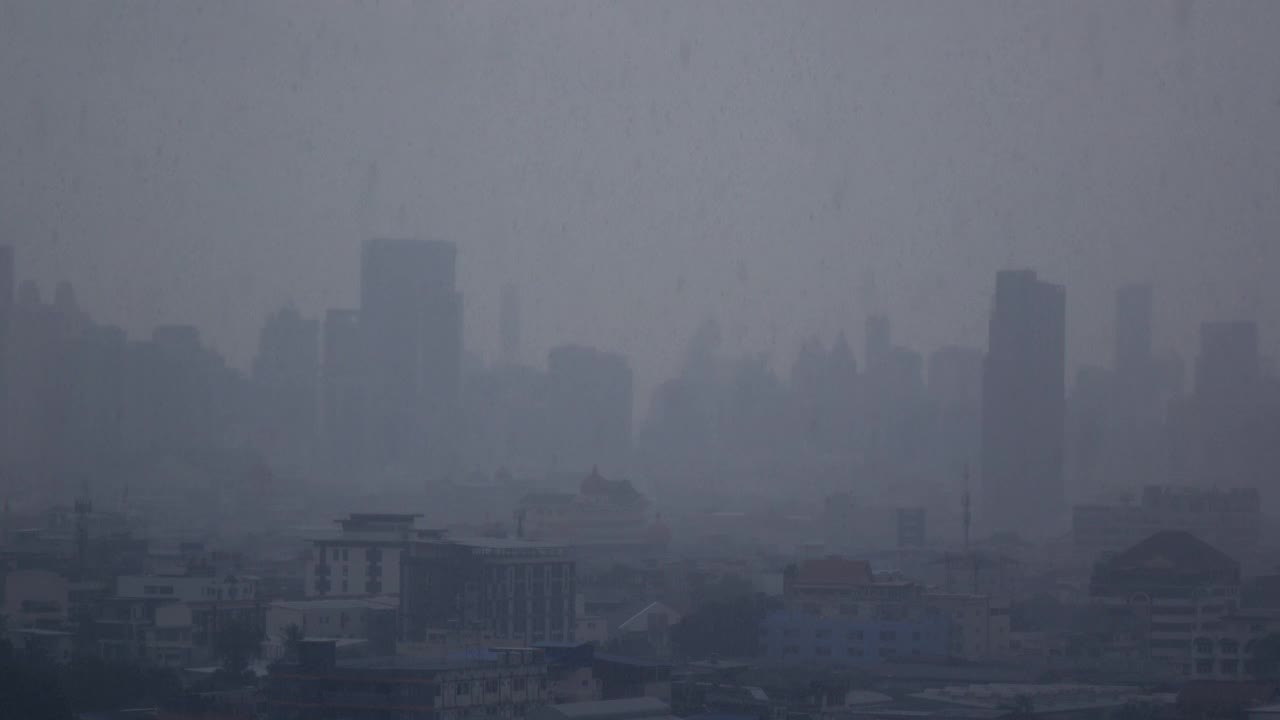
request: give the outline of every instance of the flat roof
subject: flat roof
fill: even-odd
[[[376,610],[387,609],[396,609],[399,605],[398,597],[380,596],[378,597],[320,598],[308,600],[278,601],[271,603],[270,607],[302,611],[308,610],[339,609],[355,608]]]

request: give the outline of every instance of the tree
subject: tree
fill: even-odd
[[[236,676],[241,675],[247,668],[251,660],[260,656],[262,636],[260,629],[246,621],[237,619],[229,622],[219,629],[215,637],[215,653],[222,660],[224,669]]]

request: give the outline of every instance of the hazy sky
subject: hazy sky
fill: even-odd
[[[812,2],[442,3],[270,2],[6,2],[0,3],[0,240],[17,246],[20,275],[49,284],[68,278],[95,317],[142,333],[158,322],[193,322],[236,363],[246,363],[266,312],[292,299],[307,313],[355,303],[359,241],[374,234],[420,235],[457,241],[468,346],[493,358],[501,284],[520,286],[526,357],[541,360],[556,341],[586,342],[630,354],[643,392],[674,370],[680,347],[702,317],[718,316],[730,348],[767,350],[784,372],[802,335],[847,330],[860,353],[864,313],[887,309],[900,339],[923,350],[944,342],[985,343],[986,314],[997,268],[1028,265],[1069,288],[1069,351],[1076,362],[1109,359],[1114,288],[1140,279],[1157,285],[1158,341],[1189,347],[1200,319],[1257,316],[1273,353],[1280,326],[1280,2]]]

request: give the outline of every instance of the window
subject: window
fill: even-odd
[[[816,639],[824,639],[830,637],[831,631],[828,629],[816,629],[814,635]]]
[[[333,548],[331,554],[331,560],[336,561],[340,559],[340,554],[338,548]]]
[[[858,609],[856,605],[841,605],[840,610],[840,614],[844,616],[856,617],[858,614]]]
[[[816,616],[821,614],[819,606],[815,603],[804,603],[802,607],[802,612],[807,615]]]
[[[498,679],[489,679],[485,681],[485,693],[498,693]]]
[[[831,654],[831,648],[826,646],[819,646],[815,648],[815,655],[822,657],[829,657]]]
[[[348,581],[344,578],[341,583],[341,589],[343,593],[348,592]]]
[[[881,658],[889,658],[893,657],[896,653],[895,649],[890,647],[880,648],[879,654]]]
[[[863,648],[854,646],[847,647],[847,655],[851,657],[863,657],[864,653]]]
[[[800,652],[798,646],[794,645],[788,645],[783,647],[783,654],[788,655],[796,655]]]
[[[912,640],[917,642],[920,641],[921,637],[921,633],[918,631],[914,631],[912,634]]]
[[[518,692],[526,690],[526,682],[525,678],[521,677],[517,677],[512,680],[512,689]]]
[[[470,691],[470,684],[466,682],[459,682],[456,686],[455,691],[455,695],[469,695]]]
[[[860,630],[856,630],[854,631],[849,631],[847,634],[847,639],[851,641],[862,641],[864,638],[864,633]]]
[[[879,639],[882,641],[892,641],[896,640],[896,632],[888,630],[882,630],[879,635]]]

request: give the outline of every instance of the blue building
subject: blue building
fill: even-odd
[[[927,613],[911,619],[891,620],[816,615],[780,609],[766,617],[761,625],[761,650],[768,660],[781,664],[873,665],[886,662],[942,660],[948,656],[951,625],[949,618],[939,613]]]

